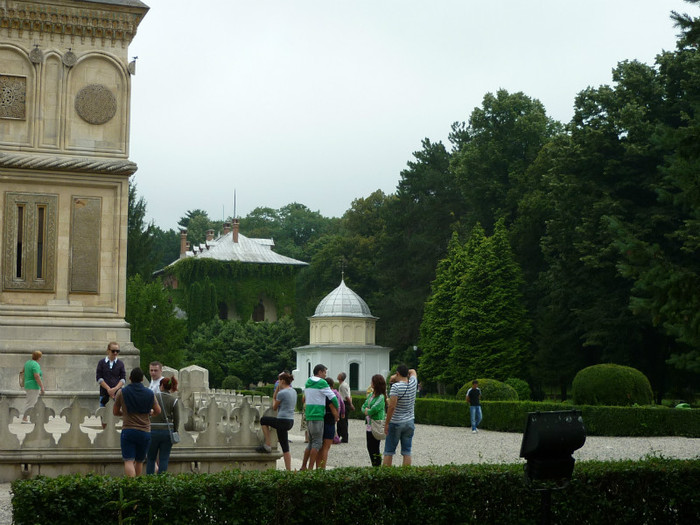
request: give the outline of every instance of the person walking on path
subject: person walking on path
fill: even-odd
[[[372,466],[379,467],[382,462],[382,458],[380,450],[380,440],[375,438],[371,430],[371,421],[383,421],[386,416],[385,408],[386,402],[386,382],[384,376],[380,374],[376,374],[371,379],[372,391],[368,396],[361,408],[362,412],[365,416],[367,425],[366,436],[367,449],[369,454]]]
[[[386,435],[383,464],[385,466],[392,466],[393,458],[399,443],[401,444],[401,452],[404,466],[411,465],[412,461],[411,457],[412,441],[415,429],[414,420],[414,410],[417,388],[417,372],[413,369],[409,369],[403,364],[398,366],[396,374],[389,380],[392,384],[389,399],[389,407],[387,411],[384,431]]]
[[[173,377],[159,379],[158,385],[159,391],[155,395],[161,410],[160,415],[154,415],[151,419],[151,438],[147,457],[146,474],[152,474],[156,473],[156,460],[158,467],[158,474],[167,472],[172,447],[171,432],[178,432],[180,420],[176,397],[172,395],[177,389],[178,380]]]
[[[271,449],[271,441],[270,428],[276,428],[278,440],[283,453],[283,458],[286,470],[291,470],[291,456],[288,437],[288,431],[293,427],[294,421],[294,411],[297,399],[297,393],[291,386],[294,379],[292,375],[286,372],[281,372],[278,377],[278,384],[273,395],[273,410],[277,410],[277,417],[267,416],[263,416],[260,421],[261,426],[264,436],[264,443],[257,450],[260,452],[270,453]]]
[[[478,433],[478,426],[482,419],[482,412],[480,403],[481,397],[481,391],[478,386],[478,380],[472,380],[472,387],[466,392],[466,399],[470,405],[470,411],[471,427],[472,433]]]
[[[143,464],[147,457],[150,441],[150,415],[156,416],[162,412],[153,392],[142,384],[144,377],[143,371],[139,368],[134,368],[130,374],[130,384],[117,392],[113,408],[113,415],[123,417],[123,425],[121,435],[121,448],[124,465],[125,475],[129,477],[139,476],[142,471]]]
[[[120,348],[119,344],[115,342],[110,342],[107,347],[107,356],[98,362],[96,370],[96,380],[100,388],[100,406],[104,408],[110,399],[115,399],[117,393],[126,383],[126,375],[124,363],[118,359]]]
[[[350,388],[346,380],[348,375],[344,372],[340,372],[337,377],[338,383],[338,390],[340,397],[345,403],[345,411],[341,415],[337,425],[337,432],[340,438],[341,443],[349,443],[348,434],[348,413],[355,410],[352,400]]]
[[[309,437],[309,442],[305,451],[301,470],[306,470],[308,461],[308,469],[312,470],[317,464],[317,457],[322,447],[324,434],[324,417],[326,410],[326,399],[330,400],[336,411],[335,420],[337,421],[337,410],[339,406],[338,400],[325,380],[328,368],[321,364],[317,364],[313,371],[313,376],[308,379],[305,385],[305,411]]]
[[[31,359],[26,362],[24,366],[24,386],[26,393],[26,401],[24,406],[22,423],[29,423],[27,415],[30,410],[34,407],[38,400],[39,396],[44,394],[45,390],[43,382],[43,374],[39,362],[43,354],[37,350],[32,353]]]

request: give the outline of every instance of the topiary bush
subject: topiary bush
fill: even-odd
[[[226,376],[222,382],[222,388],[229,390],[240,390],[244,386],[242,380],[236,376],[230,375]]]
[[[572,394],[575,405],[597,405],[616,406],[649,405],[653,404],[653,392],[649,381],[643,373],[636,369],[630,367],[613,364],[600,364],[585,368],[578,372],[573,381]]]
[[[531,399],[531,390],[529,384],[525,381],[521,379],[515,378],[510,378],[505,381],[505,383],[515,389],[518,395],[518,399],[522,401],[526,401]]]
[[[481,401],[503,401],[518,400],[518,393],[514,388],[507,384],[497,380],[491,379],[477,379],[482,393]],[[472,382],[470,381],[462,386],[458,392],[456,398],[463,401],[469,388],[472,386]]]

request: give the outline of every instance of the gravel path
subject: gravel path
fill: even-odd
[[[521,463],[519,456],[522,434],[494,432],[482,430],[477,434],[472,434],[469,428],[417,425],[413,443],[413,466],[476,463]],[[642,438],[622,437],[594,437],[587,437],[585,445],[573,455],[578,460],[598,460],[641,459],[647,456],[658,456],[683,459],[700,458],[700,438],[666,437]],[[351,466],[370,466],[366,446],[364,424],[360,420],[349,420],[349,444],[334,445],[329,453],[328,468]],[[299,431],[300,419],[298,414],[294,426],[290,433],[293,470],[300,468],[305,445],[303,432]],[[12,524],[10,500],[10,483],[0,484],[0,525]],[[284,468],[281,458],[276,465],[278,469]],[[402,459],[398,455],[393,462],[400,465]]]

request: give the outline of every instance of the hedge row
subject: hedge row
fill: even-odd
[[[328,524],[415,523],[445,524],[464,523],[538,523],[540,519],[540,494],[529,490],[524,483],[522,465],[450,465],[437,467],[390,468],[353,468],[293,473],[282,471],[229,471],[213,475],[143,476],[135,479],[92,476],[68,476],[17,481],[12,484],[14,519],[17,525],[30,524],[121,523],[127,521],[142,524],[305,524],[316,522]],[[553,492],[551,511],[554,523],[653,523],[676,524],[700,523],[700,460],[651,459],[637,462],[585,462],[577,464],[571,483],[565,490]]]
[[[482,406],[483,420],[479,428],[505,432],[523,432],[528,413],[540,411],[581,410],[587,435],[610,436],[673,436],[700,437],[700,410],[688,410],[672,409],[660,406],[642,407],[579,406],[559,403],[524,401],[483,401]],[[415,423],[448,426],[470,426],[469,406],[466,402],[437,399],[426,399],[418,398],[415,407]],[[364,400],[361,396],[353,396],[353,403],[356,409],[349,417],[364,418],[359,410]]]

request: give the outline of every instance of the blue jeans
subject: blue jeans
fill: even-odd
[[[481,406],[480,405],[476,406],[470,406],[471,426],[471,430],[476,430],[482,419],[482,413]]]
[[[157,473],[166,473],[168,466],[169,458],[172,447],[169,430],[157,429],[159,430],[151,430],[151,439],[148,453],[146,469],[146,474],[154,474],[156,460],[158,457],[159,468]]]
[[[401,443],[401,456],[411,456],[412,440],[415,429],[414,420],[407,421],[396,423],[390,421],[388,431],[385,442],[384,456],[393,456],[399,443]]]

